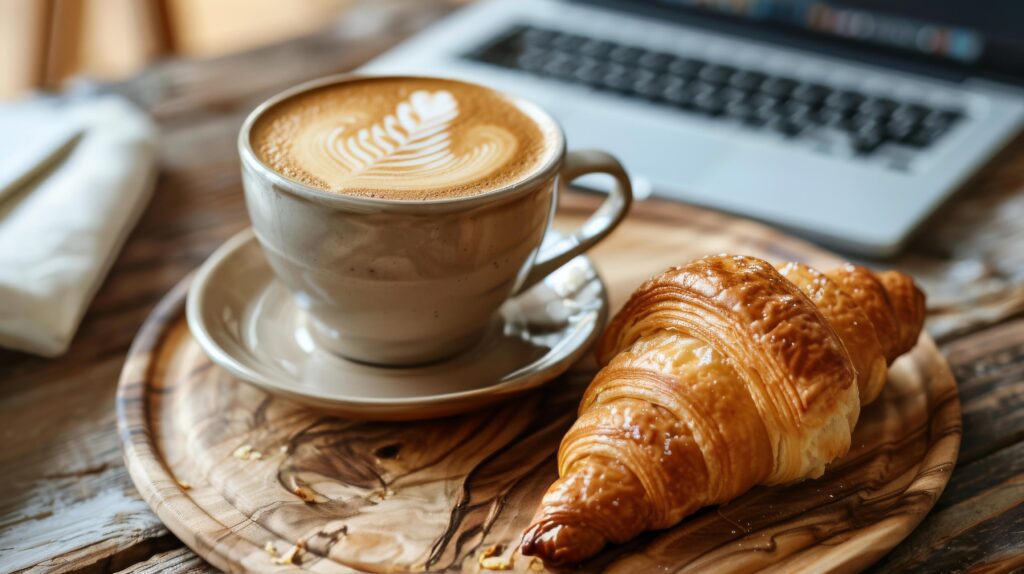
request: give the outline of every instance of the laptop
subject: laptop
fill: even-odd
[[[1009,0],[798,1],[792,0],[482,0],[465,7],[362,68],[369,73],[407,73],[468,79],[532,100],[550,111],[564,127],[571,148],[602,148],[617,156],[630,172],[638,196],[652,195],[711,207],[776,224],[833,247],[870,256],[894,255],[925,218],[1019,133],[1024,123],[1024,2]],[[588,176],[579,183],[598,190],[609,184],[599,176]]]

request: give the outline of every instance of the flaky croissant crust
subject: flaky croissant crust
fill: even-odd
[[[669,270],[642,285],[612,321],[597,347],[597,359],[604,367],[584,393],[577,421],[566,435],[559,450],[559,479],[551,486],[523,540],[522,551],[555,563],[577,561],[595,553],[607,542],[623,542],[645,530],[669,527],[704,505],[727,502],[757,484],[778,484],[821,475],[826,465],[847,452],[861,406],[877,397],[885,383],[887,365],[915,344],[924,320],[924,298],[911,279],[897,272],[877,273],[850,264],[825,273],[795,262],[776,268],[761,259],[742,256],[712,256]]]

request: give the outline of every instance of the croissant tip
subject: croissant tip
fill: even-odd
[[[546,565],[561,566],[579,562],[597,553],[604,545],[606,541],[598,532],[586,527],[568,525],[549,520],[543,520],[532,525],[524,532],[520,545],[520,550],[523,555],[539,557]]]
[[[538,523],[530,526],[523,534],[520,546],[520,550],[523,555],[530,556],[536,556],[541,557],[542,552],[541,547],[541,538],[543,537],[542,524]]]

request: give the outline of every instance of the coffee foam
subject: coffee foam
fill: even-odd
[[[254,122],[249,139],[259,160],[289,179],[330,192],[369,197],[404,200],[432,200],[478,195],[527,179],[551,154],[559,138],[555,127],[540,124],[501,93],[476,85],[451,80],[420,78],[365,78],[338,83],[298,94],[270,107]]]

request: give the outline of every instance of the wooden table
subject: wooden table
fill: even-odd
[[[124,469],[114,419],[115,384],[131,339],[158,299],[228,237],[247,225],[234,140],[244,116],[258,102],[279,89],[310,78],[351,69],[448,10],[453,2],[368,3],[335,29],[318,36],[218,60],[165,62],[113,89],[134,99],[151,112],[163,130],[160,180],[152,202],[90,308],[69,352],[59,359],[47,360],[0,350],[0,571],[67,572],[207,572],[213,569],[172,536],[138,496]],[[915,533],[872,569],[876,571],[1011,571],[1024,566],[1024,316],[1024,147],[1018,143],[928,224],[904,256],[877,264],[914,273],[929,293],[931,308],[928,326],[952,364],[962,394],[964,434],[958,466],[941,500]],[[683,206],[640,205],[639,209],[691,209]],[[585,204],[593,199],[573,194],[565,200]]]

